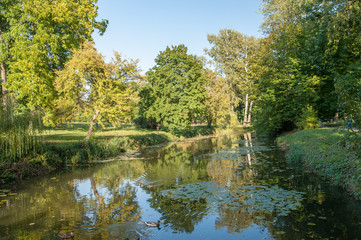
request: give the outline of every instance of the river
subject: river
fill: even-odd
[[[299,167],[287,163],[281,150],[271,141],[253,136],[249,133],[237,134],[173,143],[166,146],[149,148],[143,154],[134,156],[138,160],[116,161],[73,169],[49,176],[22,181],[10,186],[0,186],[0,239],[60,239],[59,234],[74,232],[74,239],[261,239],[358,239],[361,235],[361,204],[322,179]],[[159,227],[147,227],[144,221],[160,221]]]

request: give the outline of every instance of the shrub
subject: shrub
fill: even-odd
[[[296,123],[296,125],[300,130],[305,129],[309,129],[316,128],[319,126],[319,122],[317,116],[317,114],[313,108],[313,107],[308,105],[307,107],[303,109],[302,113],[298,119],[298,120]]]

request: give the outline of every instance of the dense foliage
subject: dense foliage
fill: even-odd
[[[133,90],[126,81],[132,80],[137,77],[137,64],[122,59],[120,55],[116,52],[116,57],[113,64],[106,64],[101,56],[90,42],[85,42],[80,50],[75,51],[73,55],[62,70],[57,72],[57,77],[55,80],[55,88],[59,95],[56,102],[55,111],[52,117],[61,122],[72,118],[75,113],[79,111],[79,107],[84,111],[89,111],[92,117],[90,123],[89,133],[86,139],[89,140],[92,134],[93,126],[96,121],[102,122],[106,121],[116,125],[123,115],[128,115],[131,111]]]
[[[155,120],[159,126],[165,126],[173,129],[178,127],[185,128],[190,126],[194,117],[204,112],[205,88],[205,80],[202,69],[202,62],[196,57],[187,53],[187,48],[183,45],[168,47],[155,58],[156,65],[146,73],[151,89],[149,97],[153,100],[145,114],[147,118],[151,118]]]
[[[265,18],[263,29],[266,36],[263,42],[264,48],[261,60],[261,77],[257,82],[257,107],[256,128],[264,132],[275,133],[294,129],[304,114],[311,109],[317,117],[323,121],[330,121],[339,113],[350,115],[359,124],[356,114],[357,104],[353,104],[357,98],[357,64],[360,58],[360,3],[356,1],[333,0],[323,1],[316,0],[306,1],[290,0],[286,1],[274,0],[265,0],[262,7]]]
[[[224,94],[229,96],[230,100],[230,105],[231,115],[235,113],[236,107],[243,104],[244,111],[242,112],[244,125],[250,124],[251,120],[251,112],[254,100],[253,96],[254,92],[254,82],[256,75],[254,60],[257,56],[259,47],[257,38],[247,36],[239,32],[228,29],[221,29],[218,35],[208,35],[208,40],[212,45],[211,49],[205,49],[206,53],[212,58],[217,68],[216,67],[218,74],[225,77],[218,81],[224,81],[225,88],[223,88]]]
[[[0,2],[0,56],[2,87],[2,95],[5,103],[5,97],[7,92],[16,97],[18,103],[31,110],[38,109],[45,111],[52,108],[53,102],[55,95],[53,82],[55,77],[54,71],[61,69],[74,49],[77,49],[86,40],[90,40],[92,32],[96,29],[103,33],[107,25],[107,20],[97,21],[97,0],[86,1],[44,0],[46,1],[34,0],[5,0]]]

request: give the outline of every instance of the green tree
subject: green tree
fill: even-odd
[[[349,116],[354,122],[354,123],[358,129],[361,129],[361,98],[360,94],[361,90],[361,59],[357,63],[349,66],[345,75],[338,75],[336,79],[336,90],[338,94],[339,102],[342,112]]]
[[[230,100],[231,102],[230,96],[226,91],[227,87],[225,82],[223,78],[217,76],[217,74],[211,70],[206,70],[204,73],[207,80],[206,86],[207,94],[207,98],[205,102],[206,110],[206,118],[209,127],[213,124],[224,127],[230,125],[230,105],[231,107]]]
[[[113,73],[111,77],[122,85],[124,101],[119,102],[119,104],[124,104],[122,114],[120,115],[116,112],[112,113],[114,114],[112,118],[117,120],[112,122],[114,123],[118,122],[117,126],[121,123],[129,123],[133,120],[134,116],[134,110],[137,106],[139,101],[139,96],[140,87],[144,82],[144,77],[140,75],[140,70],[138,66],[138,60],[127,59],[122,57],[121,54],[115,51],[114,56],[110,65]]]
[[[142,86],[141,87],[138,94],[140,100],[139,101],[137,107],[137,114],[135,119],[134,122],[138,127],[145,128],[155,129],[157,127],[157,123],[155,119],[152,117],[146,116],[146,112],[150,109],[155,100],[155,96],[153,92],[152,86],[148,83],[147,83]]]
[[[323,30],[327,21],[323,17],[317,16],[323,14],[319,7],[323,3],[314,4],[318,1],[301,1],[290,0],[286,1],[274,0],[264,0],[262,12],[265,16],[265,20],[262,26],[264,33],[269,35],[263,41],[262,47],[263,57],[259,59],[260,63],[261,78],[257,80],[257,105],[256,109],[257,118],[255,124],[259,131],[274,133],[291,130],[297,127],[296,123],[300,122],[309,109],[316,109],[316,115],[326,118],[334,115],[335,103],[332,94],[332,81],[329,88],[330,72],[323,55],[326,50],[327,38]],[[329,109],[321,114],[321,109]]]
[[[8,92],[15,96],[18,102],[33,110],[37,108],[47,109],[51,108],[55,94],[53,82],[55,77],[54,71],[61,69],[73,50],[78,48],[84,40],[90,40],[94,29],[98,29],[102,33],[104,32],[107,24],[107,20],[99,21],[96,20],[97,14],[97,0],[83,1],[51,0],[5,0],[0,2],[0,55],[2,86],[2,92],[3,98]]]
[[[217,66],[219,66],[219,70],[224,76],[228,94],[231,98],[231,109],[233,113],[240,102],[243,102],[243,110],[244,124],[249,124],[251,118],[250,113],[254,102],[249,100],[253,93],[253,83],[255,78],[252,64],[253,60],[257,55],[258,41],[255,37],[249,37],[237,31],[229,29],[221,29],[218,35],[208,35],[208,40],[212,45],[211,49],[207,49],[205,50],[208,55],[212,57]]]
[[[109,65],[105,63],[103,58],[94,47],[93,43],[85,42],[80,50],[75,51],[73,55],[62,70],[58,71],[55,81],[55,87],[59,95],[57,100],[56,111],[53,116],[59,121],[64,121],[73,117],[77,110],[79,105],[92,114],[89,130],[86,140],[89,140],[93,132],[93,126],[95,122],[105,120],[113,123],[117,123],[124,113],[129,112],[129,108],[128,103],[129,95],[126,90],[126,86],[122,78],[119,74],[119,67],[124,66],[119,63],[119,57],[114,64]]]
[[[274,132],[293,129],[309,110],[316,111],[317,117],[323,120],[330,120],[347,105],[345,96],[357,96],[345,84],[345,79],[353,79],[351,71],[360,59],[360,52],[361,42],[360,38],[361,22],[360,16],[361,10],[360,1],[329,0],[325,1],[317,0],[303,1],[289,0],[285,1],[275,0],[263,0],[263,10],[265,17],[263,27],[264,33],[268,34],[266,41],[267,49],[263,63],[263,78],[259,82],[258,91],[261,101],[258,105],[257,118],[259,127],[265,128],[267,122],[271,122],[267,130]],[[349,97],[350,105],[354,97]],[[339,97],[335,94],[344,94]]]
[[[165,51],[160,52],[155,60],[156,64],[153,68],[146,73],[149,82],[152,88],[152,94],[154,101],[146,112],[147,118],[154,118],[159,125],[167,126],[172,128],[177,127],[185,128],[190,126],[195,115],[204,113],[205,87],[205,80],[202,74],[203,70],[201,61],[195,56],[187,54],[187,48],[183,45],[177,46],[167,47]]]

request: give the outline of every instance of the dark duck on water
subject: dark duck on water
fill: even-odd
[[[159,220],[157,223],[153,222],[145,222],[145,225],[149,227],[159,227],[161,222]]]

